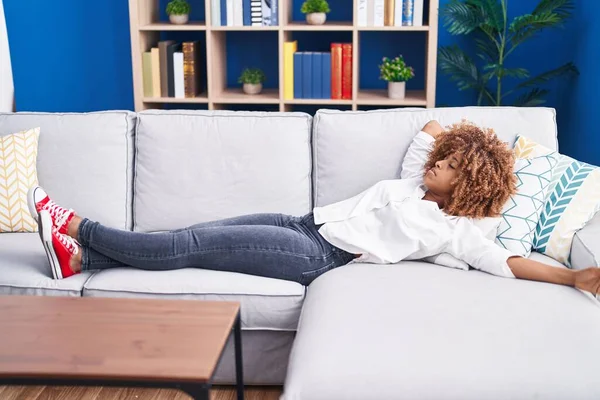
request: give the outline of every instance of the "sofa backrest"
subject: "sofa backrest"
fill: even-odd
[[[250,213],[273,212],[301,215],[311,210],[311,152],[310,139],[312,116],[302,113],[277,113],[216,111],[152,110],[139,113],[136,138],[136,171],[134,181],[134,231],[157,231],[181,228],[192,224]]]
[[[31,128],[40,127],[38,151],[37,170],[39,183],[44,187],[52,198],[60,204],[74,209],[81,215],[100,222],[110,227],[131,230],[132,220],[131,206],[132,202],[133,149],[133,139],[135,123],[135,114],[127,111],[108,111],[81,114],[73,113],[33,113],[29,112],[9,113],[0,113],[0,136],[6,135]]]
[[[415,134],[430,120],[437,120],[444,126],[466,119],[482,126],[493,128],[499,137],[512,146],[517,135],[522,134],[552,149],[558,149],[555,110],[550,108],[482,107],[462,107],[458,108],[419,109],[410,108],[389,110],[361,111],[347,111],[319,110],[315,116],[313,124],[313,182],[314,188],[313,195],[315,206],[322,206],[354,196],[380,180],[399,178],[402,160]]]

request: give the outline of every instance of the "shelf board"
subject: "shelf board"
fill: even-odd
[[[141,31],[202,31],[206,30],[206,25],[201,22],[191,22],[184,25],[178,25],[167,23],[154,23],[146,25],[140,26],[139,29]]]
[[[387,94],[387,90],[359,90],[356,103],[359,105],[387,105],[410,106],[426,106],[427,104],[425,92],[424,90],[416,91],[407,91],[404,99],[390,99]]]
[[[384,27],[378,26],[357,26],[358,31],[429,31],[429,26],[382,26]]]
[[[213,31],[277,31],[279,28],[279,26],[213,26],[209,28]]]
[[[289,31],[352,31],[353,27],[352,22],[338,21],[328,22],[323,25],[309,25],[304,22],[292,22],[284,26],[284,30]]]
[[[285,104],[307,104],[313,105],[311,104],[318,105],[352,105],[352,100],[330,99],[289,99],[284,101]]]
[[[240,89],[235,89],[227,88],[213,100],[214,103],[229,104],[279,104],[279,89],[264,89],[260,94],[254,95],[247,95]]]
[[[143,100],[144,103],[208,103],[208,99],[205,93],[204,93],[199,96],[194,98],[186,98],[164,97],[144,97]]]

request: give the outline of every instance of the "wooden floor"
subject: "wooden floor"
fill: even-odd
[[[0,386],[0,400],[7,400],[190,400],[189,396],[177,390],[155,389],[140,389],[96,387],[60,387],[38,386]],[[275,386],[268,387],[248,387],[245,391],[245,400],[278,400],[283,388]],[[237,395],[233,387],[216,386],[211,391],[211,400],[235,400]]]

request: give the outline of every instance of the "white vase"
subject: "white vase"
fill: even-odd
[[[170,22],[174,24],[181,25],[182,25],[187,23],[189,19],[189,15],[188,14],[184,14],[180,15],[171,14],[169,17]]]
[[[392,99],[404,99],[405,97],[405,88],[406,82],[388,82],[388,97]]]
[[[322,25],[325,23],[326,19],[326,14],[324,13],[308,13],[307,15],[306,13],[306,18],[307,24],[312,25]]]
[[[259,94],[262,90],[262,84],[260,83],[256,84],[244,83],[243,85],[243,89],[244,93],[251,95]]]

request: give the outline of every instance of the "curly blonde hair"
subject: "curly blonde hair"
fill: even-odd
[[[513,151],[497,137],[493,130],[489,128],[480,128],[469,122],[464,121],[451,126],[437,137],[434,146],[425,165],[425,172],[434,167],[435,163],[457,153],[462,155],[462,160],[457,178],[452,182],[454,188],[449,200],[444,206],[444,211],[450,215],[476,218],[493,217],[499,216],[504,205],[512,195],[516,193],[516,179],[513,172],[515,159]]]

